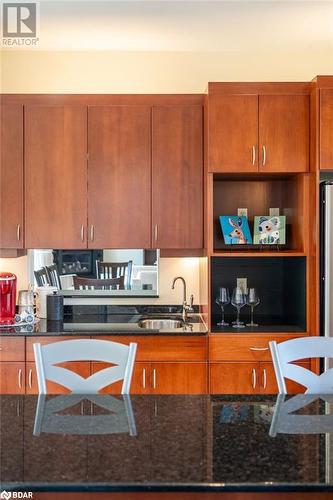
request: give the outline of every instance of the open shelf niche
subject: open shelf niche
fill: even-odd
[[[286,255],[305,256],[306,248],[306,230],[304,226],[307,222],[306,217],[306,200],[308,185],[308,179],[306,175],[294,174],[270,174],[265,176],[256,174],[213,174],[213,255],[220,255],[231,256],[239,253],[243,255],[252,254],[281,256]],[[286,245],[225,245],[219,219],[219,215],[237,215],[238,208],[247,208],[249,225],[253,237],[254,217],[269,215],[269,208],[279,208],[280,215],[286,215]]]
[[[306,306],[306,257],[239,257],[211,257],[211,331],[225,333],[305,333],[307,329]],[[261,303],[254,309],[255,321],[261,326],[253,328],[245,328],[239,329],[233,328],[231,323],[236,319],[236,309],[230,304],[225,307],[226,320],[230,323],[229,327],[222,327],[216,326],[221,317],[221,308],[214,302],[219,293],[219,287],[229,287],[230,295],[237,282],[237,278],[246,278],[248,287],[256,287]],[[241,310],[241,320],[247,324],[250,320],[250,306],[244,306]]]

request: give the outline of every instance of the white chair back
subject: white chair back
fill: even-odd
[[[269,343],[277,381],[280,394],[287,394],[285,378],[290,379],[306,387],[306,394],[333,394],[333,368],[328,369],[323,373],[318,375],[303,367],[292,363],[299,360],[310,358],[333,358],[333,338],[321,337],[305,337],[294,339],[277,344],[274,340]]]
[[[69,389],[71,392],[79,394],[95,394],[106,386],[123,379],[121,394],[128,394],[129,392],[135,359],[137,343],[130,343],[129,346],[114,342],[104,340],[82,339],[74,339],[43,345],[37,343],[33,345],[34,351],[39,391],[40,394],[47,394],[46,380],[52,381]],[[66,368],[54,365],[66,362],[73,361],[93,361],[91,360],[111,363],[115,365],[101,370],[85,379],[78,374]]]
[[[70,394],[57,396],[47,400],[45,394],[40,394],[38,398],[33,435],[38,437],[42,433],[81,435],[93,435],[108,434],[129,433],[131,437],[137,435],[135,420],[132,408],[130,396],[127,393],[119,398],[109,395],[78,395]],[[81,404],[81,410],[85,401],[91,402],[91,415],[79,414],[68,414],[69,409]],[[107,414],[94,415],[93,410],[94,406],[107,410]],[[66,410],[66,415],[60,414]]]

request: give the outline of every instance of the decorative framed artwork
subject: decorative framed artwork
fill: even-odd
[[[252,237],[249,228],[247,217],[243,216],[220,216],[219,218],[225,244],[229,245],[242,244],[252,244]]]
[[[254,244],[265,245],[282,245],[286,243],[286,216],[256,216],[254,220]]]

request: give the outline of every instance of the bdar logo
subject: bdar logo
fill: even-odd
[[[1,492],[0,497],[2,499],[9,500],[11,497],[11,493],[4,490],[4,491]]]
[[[36,3],[25,3],[3,3],[3,38],[10,38],[15,37],[26,38],[34,38],[37,34],[37,8]]]

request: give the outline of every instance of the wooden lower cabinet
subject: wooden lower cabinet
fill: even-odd
[[[25,362],[0,362],[0,394],[25,394]]]
[[[256,383],[256,379],[259,368],[259,364],[257,363],[223,362],[225,363],[214,363],[210,364],[210,392],[213,394],[254,394],[259,392]]]
[[[269,362],[222,362],[220,363],[212,363],[210,366],[210,393],[215,394],[278,394],[278,388],[273,364]],[[288,394],[304,393],[304,387],[291,380],[286,380],[287,390]],[[310,369],[310,362],[297,363],[306,368]]]
[[[130,394],[205,394],[207,391],[207,363],[163,362],[149,363],[136,361],[132,378]],[[122,382],[121,381],[104,388],[101,392],[105,393],[120,394]],[[110,365],[106,364],[107,363],[92,363],[92,374]]]

